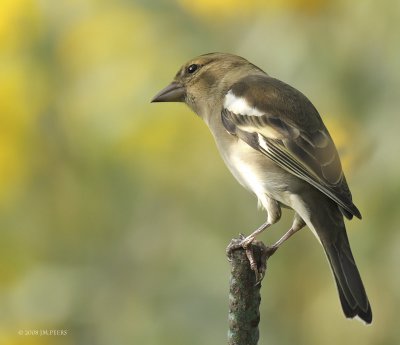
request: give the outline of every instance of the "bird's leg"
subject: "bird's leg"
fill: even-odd
[[[276,242],[271,246],[266,247],[264,251],[265,259],[261,260],[261,264],[257,271],[253,269],[253,266],[250,267],[255,271],[257,283],[261,281],[265,274],[267,266],[266,267],[266,262],[270,256],[272,256],[280,246],[294,234],[301,229],[306,225],[302,218],[295,212],[293,223],[290,229]],[[251,263],[251,259],[245,250],[250,263]]]
[[[254,241],[255,237],[269,227],[272,224],[268,221],[264,223],[251,234],[245,238],[243,234],[240,234],[239,239],[231,241],[227,248],[228,259],[231,252],[237,249],[242,248],[244,249],[250,265],[251,269],[255,272],[256,278],[257,283],[261,282],[265,272],[266,268],[266,263],[267,257],[261,261],[260,267],[259,268],[255,259],[252,246],[252,242]]]
[[[254,240],[256,236],[265,230],[270,226],[272,225],[272,223],[268,221],[267,221],[264,223],[258,228],[249,235],[242,240],[240,244],[241,247],[246,250],[249,246]]]
[[[252,253],[251,244],[254,240],[256,235],[260,234],[262,232],[270,226],[272,224],[268,221],[264,223],[251,234],[250,235],[246,237],[242,234],[239,234],[239,238],[231,241],[226,250],[229,259],[229,257],[231,252],[240,248],[244,249],[249,260],[251,266],[253,270],[257,269],[253,254]]]
[[[281,209],[279,203],[275,200],[265,195],[261,202],[263,206],[266,210],[268,215],[266,222],[262,224],[259,228],[254,231],[248,236],[243,239],[241,243],[241,247],[246,250],[249,245],[254,241],[255,237],[266,229],[273,224],[279,221],[281,214]]]
[[[268,257],[272,255],[275,250],[271,251],[268,247],[266,251],[265,251],[263,260],[261,260],[261,264],[257,265],[253,252],[252,244],[256,236],[265,230],[280,219],[281,215],[281,209],[279,204],[276,200],[272,199],[265,195],[262,203],[268,214],[268,218],[267,221],[249,235],[250,236],[244,237],[241,233],[239,239],[235,240],[231,242],[227,249],[228,257],[230,252],[236,249],[243,248],[249,261],[251,268],[256,274],[256,281],[259,282],[261,281],[264,275],[266,268],[266,261]]]
[[[271,223],[267,221],[264,223],[251,234],[250,235],[246,237],[242,234],[239,234],[239,238],[235,242],[231,242],[227,249],[227,253],[237,249],[242,248],[246,251],[248,249],[250,244],[254,241],[256,235],[260,234],[262,232],[270,226],[272,224]],[[255,261],[253,260],[248,260],[251,261]]]
[[[298,231],[300,230],[306,225],[303,219],[296,213],[294,217],[293,223],[290,229],[277,241],[270,247],[269,247],[271,251],[271,255],[287,240],[294,234]]]
[[[272,246],[268,246],[263,252],[264,257],[261,259],[261,263],[258,268],[258,266],[254,257],[252,247],[252,243],[257,235],[266,229],[272,224],[268,221],[263,224],[249,236],[244,237],[241,233],[239,239],[233,240],[230,244],[227,249],[228,257],[231,252],[239,248],[243,248],[249,261],[251,268],[255,273],[257,283],[261,282],[265,274],[266,268],[266,262],[269,257],[273,255],[280,246],[293,235],[302,228],[306,225],[302,218],[296,213],[294,217],[293,223],[290,229],[276,242]]]

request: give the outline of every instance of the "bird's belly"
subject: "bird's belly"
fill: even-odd
[[[284,202],[284,192],[287,188],[285,181],[282,178],[282,173],[285,174],[285,172],[269,159],[242,141],[240,139],[235,145],[226,150],[220,150],[223,159],[231,172],[240,184],[250,191],[254,192],[261,203],[264,204],[263,200],[267,196],[281,202]]]
[[[260,204],[268,211],[269,199],[277,200],[281,205],[291,208],[296,211],[313,231],[309,211],[301,196],[309,187],[306,182],[284,170],[277,165],[267,157],[254,149],[241,140],[233,143],[229,135],[226,131],[226,136],[222,135],[218,137],[214,135],[215,140],[220,153],[225,163],[231,172],[241,185],[256,195]]]

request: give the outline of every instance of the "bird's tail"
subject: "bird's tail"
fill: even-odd
[[[341,228],[331,232],[335,233],[334,240],[321,238],[321,242],[324,248],[330,264],[336,282],[343,311],[347,318],[352,318],[357,316],[368,324],[372,323],[372,313],[369,301],[353,256],[351,250],[345,228],[343,223],[337,225]]]

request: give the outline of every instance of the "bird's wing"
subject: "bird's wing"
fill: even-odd
[[[278,80],[264,75],[252,75],[244,78],[232,86],[225,96],[223,109],[221,115],[224,126],[229,133],[237,136],[251,146],[265,155],[282,168],[313,186],[337,203],[344,215],[351,219],[353,215],[361,219],[361,214],[352,201],[352,197],[343,173],[338,153],[331,137],[315,107],[301,92]]]

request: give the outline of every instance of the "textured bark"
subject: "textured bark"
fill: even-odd
[[[260,320],[260,314],[259,309],[261,298],[260,294],[261,282],[257,283],[256,274],[251,268],[248,257],[245,250],[241,248],[230,250],[229,249],[237,240],[233,240],[228,247],[228,256],[231,263],[231,271],[229,301],[229,313],[228,317],[229,321],[228,342],[229,345],[255,345],[258,343],[259,335],[258,325]],[[264,273],[266,268],[266,261],[270,253],[263,243],[258,241],[253,241],[252,248],[254,258],[258,268]]]

